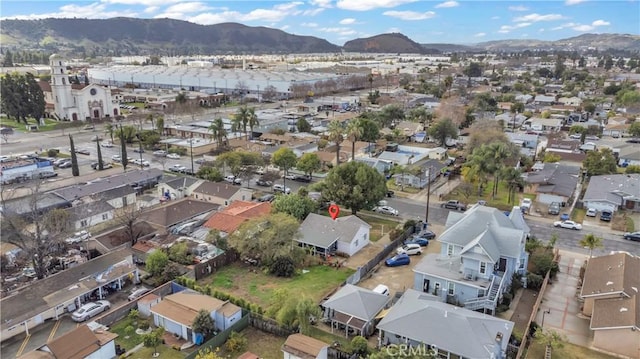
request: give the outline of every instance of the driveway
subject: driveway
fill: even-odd
[[[590,321],[580,314],[581,305],[578,301],[579,292],[578,288],[580,269],[588,257],[579,253],[564,251],[560,250],[560,270],[557,274],[556,279],[550,283],[545,292],[544,297],[536,317],[536,323],[543,325],[545,329],[551,329],[566,336],[570,343],[585,347],[590,347],[593,339],[592,333],[589,328]],[[543,314],[545,311],[544,318],[543,322]]]
[[[411,256],[411,262],[409,266],[393,267],[387,267],[381,262],[371,273],[358,283],[358,286],[369,289],[374,289],[378,284],[383,284],[390,288],[391,293],[399,292],[403,292],[408,288],[413,288],[414,284],[414,273],[412,270],[423,257],[426,253],[440,253],[441,243],[436,240],[430,242],[429,246],[423,248],[423,255]],[[384,243],[388,243],[388,236],[385,236],[376,243],[378,251]],[[443,227],[434,225],[430,228],[437,234],[442,233]],[[370,258],[378,252],[376,251],[369,254],[368,258]],[[367,247],[373,247],[371,245]]]

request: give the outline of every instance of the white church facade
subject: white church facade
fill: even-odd
[[[64,60],[61,56],[55,54],[50,56],[51,75],[50,92],[44,89],[46,102],[53,105],[48,108],[53,107],[53,111],[50,111],[50,116],[61,120],[80,121],[110,117],[114,117],[119,115],[119,106],[113,102],[110,88],[93,84],[87,85],[73,85],[69,80],[69,76],[66,70],[66,64]]]

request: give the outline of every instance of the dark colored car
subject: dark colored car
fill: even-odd
[[[607,210],[603,210],[602,212],[601,210],[600,219],[601,221],[610,222],[612,219],[613,214],[611,211]]]
[[[623,235],[624,239],[634,241],[640,241],[640,231],[638,232],[626,233]]]
[[[144,149],[139,148],[135,148],[134,147],[133,152],[138,153],[143,153],[145,152]]]
[[[259,198],[258,197],[258,202],[271,202],[275,199],[275,195],[271,194],[267,194],[265,195],[264,195]]]
[[[256,181],[256,184],[259,186],[265,187],[269,187],[273,185],[274,184],[270,181],[268,181],[261,179],[260,179]]]
[[[296,175],[294,179],[296,181],[300,182],[304,182],[308,183],[311,182],[311,177],[307,175]]]
[[[389,258],[385,261],[385,265],[389,267],[394,267],[408,265],[410,264],[410,259],[408,255],[403,253],[404,254],[399,254],[393,257]]]
[[[391,198],[395,196],[395,192],[390,190],[389,189],[386,193],[386,197]]]
[[[416,235],[416,237],[418,237],[423,238],[429,240],[435,239],[436,235],[433,231],[429,230],[425,230]]]
[[[403,243],[404,244],[417,244],[421,246],[422,247],[428,246],[429,244],[429,240],[419,237],[415,236],[410,239],[405,240]]]
[[[570,219],[570,215],[567,213],[563,213],[560,217],[560,221],[566,221]]]
[[[80,149],[76,150],[76,152],[77,154],[90,155],[90,151],[85,149]]]

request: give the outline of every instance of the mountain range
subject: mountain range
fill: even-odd
[[[499,51],[546,50],[564,50],[594,48],[601,50],[611,49],[640,52],[640,36],[624,34],[586,34],[556,41],[524,40],[501,40],[465,45],[432,43],[420,44],[399,33],[382,34],[366,38],[355,39],[347,42],[341,47],[318,37],[294,35],[281,30],[265,27],[251,27],[236,23],[224,23],[212,25],[202,25],[174,19],[144,19],[119,17],[108,19],[63,19],[53,18],[37,20],[3,20],[0,32],[1,48],[16,49],[43,50],[51,52],[68,52],[86,56],[99,55],[117,56],[136,55],[172,55],[266,53],[336,53],[343,52],[384,53],[423,53]]]

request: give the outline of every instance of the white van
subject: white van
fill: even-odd
[[[373,289],[374,292],[388,296],[390,295],[389,289],[386,285],[380,284]]]

